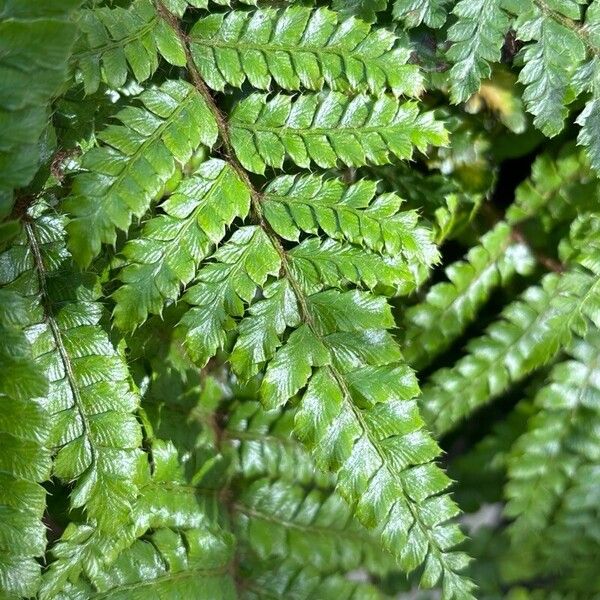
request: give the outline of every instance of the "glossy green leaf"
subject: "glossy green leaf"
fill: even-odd
[[[139,96],[142,106],[129,106],[116,115],[123,125],[111,125],[98,134],[102,144],[89,150],[81,159],[81,172],[75,177],[70,197],[64,202],[63,207],[72,217],[68,227],[70,248],[76,260],[82,265],[88,265],[100,251],[102,243],[115,244],[117,230],[128,231],[133,217],[141,218],[148,210],[152,202],[161,198],[165,184],[186,165],[201,144],[212,146],[217,138],[216,122],[205,101],[192,86],[182,81],[168,81],[159,88],[148,89]]]
[[[141,429],[134,415],[139,399],[131,384],[128,368],[122,355],[113,345],[100,323],[103,314],[102,305],[98,302],[99,288],[96,276],[78,273],[72,266],[64,244],[64,219],[48,213],[39,213],[25,227],[13,246],[0,256],[0,284],[25,294],[32,309],[27,321],[27,332],[37,370],[48,382],[48,391],[39,395],[40,406],[50,414],[46,424],[52,429],[48,445],[55,448],[53,474],[62,480],[74,484],[71,493],[71,507],[84,509],[87,515],[103,529],[115,531],[127,517],[137,493],[136,480],[141,457]],[[21,408],[30,413],[36,406]]]
[[[129,240],[122,250],[124,264],[119,273],[119,279],[124,283],[113,295],[116,302],[114,317],[116,326],[125,329],[134,328],[143,322],[149,313],[161,314],[165,302],[177,300],[182,287],[194,279],[201,262],[224,237],[228,228],[236,218],[244,218],[248,213],[250,202],[250,193],[231,166],[221,160],[213,159],[202,164],[189,178],[185,177],[169,197],[160,204],[161,213],[147,221],[137,238]]]
[[[276,275],[280,267],[280,259],[269,238],[260,228],[248,226],[237,230],[229,240],[211,257],[211,261],[199,271],[197,281],[186,293],[182,299],[192,306],[182,320],[181,325],[185,331],[186,344],[192,357],[201,364],[205,364],[225,343],[226,333],[234,324],[233,318],[244,315],[245,305],[255,297],[258,287],[264,285],[269,275]]]
[[[183,67],[186,63],[185,51],[176,33],[158,13],[156,8],[150,0],[134,0],[129,7],[109,6],[92,8],[82,11],[79,21],[81,36],[73,58],[82,77],[86,93],[94,93],[102,81],[112,88],[124,87],[131,72],[136,81],[143,82],[151,77],[159,67],[159,54],[172,64]]]
[[[447,281],[438,283],[430,288],[424,301],[407,309],[405,316],[406,327],[403,348],[407,361],[416,368],[422,368],[451,345],[477,317],[481,309],[498,287],[506,285],[517,275],[527,275],[532,272],[535,261],[529,248],[525,244],[511,238],[512,233],[507,224],[501,223],[481,238],[481,244],[472,248],[464,260],[451,264],[446,270]]]
[[[287,8],[275,9],[266,8],[251,12],[239,11],[211,15],[196,22],[191,32],[191,52],[202,77],[212,89],[223,90],[227,84],[240,88],[247,79],[254,88],[270,90],[273,82],[285,90],[311,89],[320,90],[325,86],[338,91],[368,91],[379,94],[388,89],[395,94],[418,95],[423,84],[417,66],[408,64],[409,49],[398,46],[396,35],[383,28],[373,29],[362,20],[342,19],[336,12],[323,8],[313,9],[297,6]]]
[[[313,162],[322,168],[332,168],[339,164],[358,166],[369,164],[387,164],[394,157],[401,159],[411,158],[415,148],[426,152],[428,145],[444,145],[448,139],[441,123],[434,120],[432,113],[419,114],[417,105],[411,102],[402,102],[387,96],[376,99],[361,94],[350,98],[336,92],[325,92],[320,94],[303,94],[296,98],[280,95],[270,98],[257,93],[239,102],[231,114],[231,140],[237,156],[245,168],[255,173],[264,173],[266,166],[282,169],[286,158],[303,168],[308,168]]]
[[[0,219],[7,218],[13,206],[13,189],[28,186],[39,167],[42,157],[41,139],[50,121],[49,104],[67,78],[68,62],[77,31],[74,13],[81,3],[79,0],[66,0],[60,4],[32,3],[4,2],[0,11],[0,79],[2,86],[0,101]]]

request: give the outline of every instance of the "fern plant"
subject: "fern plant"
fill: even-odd
[[[0,400],[0,599],[201,598],[371,599],[420,594],[451,600],[482,598],[590,598],[600,593],[598,511],[600,505],[598,371],[600,312],[600,248],[595,33],[600,19],[596,1],[411,0],[271,2],[188,0],[73,1],[36,6],[10,0],[0,3],[0,136]],[[471,525],[493,511],[486,530]]]

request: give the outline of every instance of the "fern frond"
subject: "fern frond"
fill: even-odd
[[[500,0],[460,0],[453,9],[453,13],[457,18],[456,22],[449,28],[448,37],[452,44],[447,54],[453,65],[449,73],[452,102],[458,103],[466,100],[479,89],[481,81],[490,77],[491,73],[490,62],[499,62],[505,34],[509,28],[509,19]]]
[[[393,16],[395,19],[402,20],[407,27],[417,27],[423,23],[428,26],[434,28],[438,28],[443,26],[447,17],[447,6],[450,0],[394,0],[393,5]]]
[[[414,147],[424,152],[429,145],[444,145],[447,140],[447,135],[441,124],[435,121],[431,113],[420,114],[414,102],[401,102],[394,98],[386,96],[375,99],[365,95],[358,95],[351,98],[337,92],[324,92],[319,94],[304,94],[297,97],[278,95],[270,99],[266,95],[254,94],[239,102],[232,111],[230,123],[231,141],[238,159],[247,170],[262,174],[267,166],[282,169],[286,157],[302,168],[309,168],[312,162],[323,168],[333,168],[339,163],[349,166],[359,166],[367,164],[387,164],[392,157],[406,159],[412,156]]]
[[[117,230],[127,231],[134,216],[140,219],[148,210],[152,202],[162,196],[164,187],[190,160],[201,144],[212,147],[217,137],[216,123],[204,100],[192,86],[182,81],[168,81],[159,88],[148,89],[139,96],[142,106],[128,106],[116,115],[123,125],[111,125],[97,135],[103,144],[86,152],[81,159],[82,172],[74,178],[71,195],[63,204],[64,208],[72,217],[68,225],[69,245],[75,259],[85,267],[100,251],[102,243],[115,244]]]
[[[67,77],[67,66],[77,31],[74,14],[81,4],[80,0],[66,0],[59,5],[50,7],[42,3],[29,4],[4,3],[0,17],[0,68],[3,85],[0,105],[0,218],[5,219],[13,208],[13,189],[27,186],[40,166],[40,160],[45,150],[41,138],[49,122],[49,104]]]
[[[407,63],[410,53],[407,48],[395,47],[397,39],[393,33],[384,29],[373,29],[361,20],[347,19],[341,20],[336,12],[323,8],[313,9],[297,6],[279,9],[262,9],[250,12],[240,11],[211,15],[196,22],[190,34],[191,50],[194,61],[204,81],[214,90],[223,90],[227,84],[240,88],[247,79],[255,89],[270,90],[273,81],[281,88],[287,90],[309,89],[319,91],[326,85],[332,90],[383,93],[387,88],[397,95],[403,94],[418,95],[423,85],[418,67]]]
[[[481,243],[470,250],[465,260],[454,263],[445,270],[449,282],[436,283],[428,292],[424,301],[407,309],[405,315],[406,330],[402,346],[407,361],[415,368],[420,369],[445,350],[464,332],[497,287],[504,285],[513,279],[515,275],[526,275],[532,272],[535,261],[528,246],[512,238],[510,227],[505,223],[499,223],[496,227],[481,238]]]
[[[140,467],[140,493],[131,507],[129,518],[121,527],[118,536],[100,529],[89,523],[71,522],[51,551],[52,560],[44,574],[39,594],[40,600],[50,600],[58,597],[69,581],[74,582],[80,580],[100,587],[104,579],[99,574],[112,568],[118,558],[149,531],[167,528],[186,531],[201,528],[214,530],[214,520],[204,508],[208,506],[196,498],[181,469],[177,451],[173,445],[157,439],[145,440],[150,447],[152,463],[152,475],[148,464]]]
[[[286,598],[292,600],[306,600],[332,598],[338,598],[342,600],[383,600],[384,596],[376,587],[368,583],[356,582],[338,574],[323,574],[313,567],[299,565],[293,562],[283,562],[271,566],[258,563],[251,566],[248,579],[244,583],[244,590],[241,595],[242,600],[257,600]]]
[[[295,411],[278,409],[266,411],[257,400],[246,400],[235,404],[231,407],[225,429],[225,438],[230,441],[230,455],[234,472],[250,481],[255,479],[267,477],[272,480],[282,481],[289,480],[304,486],[314,486],[327,489],[333,485],[332,476],[317,469],[314,462],[301,444],[293,438]]]
[[[525,291],[519,300],[507,306],[502,313],[502,318],[491,325],[483,336],[470,341],[467,346],[468,353],[451,368],[444,368],[434,373],[423,391],[422,406],[429,424],[439,435],[447,432],[466,416],[507,390],[510,386],[549,361],[570,341],[572,334],[585,335],[589,319],[597,326],[599,322],[600,285],[596,247],[586,243],[588,238],[584,235],[582,240],[575,240],[575,229],[572,239],[578,247],[571,256],[572,270],[560,276],[554,273],[546,275],[539,286],[532,287]]]
[[[576,32],[562,23],[560,18],[579,19],[581,10],[578,0],[565,0],[556,3],[551,7],[552,12],[549,16],[542,6],[530,0],[524,3],[515,3],[518,8],[516,26],[517,34],[522,41],[529,42],[523,52],[524,65],[518,79],[527,87],[522,97],[528,109],[534,116],[534,124],[549,137],[556,135],[563,129],[565,119],[568,113],[566,106],[573,98],[572,83],[575,67],[585,59],[585,45]],[[558,39],[562,40],[560,49],[556,43]]]
[[[62,480],[75,483],[71,495],[71,507],[84,509],[90,518],[102,528],[115,530],[126,518],[137,493],[136,475],[141,457],[141,430],[132,412],[137,408],[138,398],[130,384],[128,368],[121,354],[115,349],[99,323],[102,316],[102,308],[98,301],[99,287],[95,277],[77,273],[70,265],[70,258],[65,248],[64,218],[42,213],[26,224],[13,246],[0,256],[0,283],[8,289],[23,290],[34,307],[27,329],[37,366],[49,381],[49,390],[42,403],[51,416],[52,442],[56,449],[53,471]]]
[[[296,434],[310,447],[320,467],[338,472],[338,490],[353,506],[360,521],[371,527],[378,525],[385,545],[390,551],[396,553],[404,570],[411,570],[427,560],[423,584],[432,586],[441,576],[449,596],[468,592],[468,584],[453,573],[464,564],[460,555],[446,554],[445,550],[460,541],[460,534],[444,522],[455,514],[448,496],[438,496],[450,482],[430,462],[438,455],[437,447],[422,430],[414,401],[409,400],[417,390],[413,375],[407,369],[392,365],[398,358],[398,351],[385,329],[393,324],[389,310],[381,300],[356,291],[343,293],[331,290],[310,295],[305,301],[309,320],[293,331],[268,365],[262,385],[263,398],[268,407],[280,405],[307,385],[296,418]],[[447,537],[448,543],[438,542],[434,530]],[[371,330],[368,336],[360,336],[364,329]],[[416,544],[420,553],[412,553]]]
[[[157,530],[147,540],[138,540],[129,549],[122,553],[113,565],[96,573],[92,582],[81,579],[76,583],[67,583],[57,599],[64,600],[76,597],[121,599],[140,598],[156,599],[190,595],[200,600],[231,599],[235,598],[234,586],[227,571],[232,551],[232,541],[229,535],[219,535],[203,529],[191,530],[181,533],[166,528]]]
[[[50,439],[51,432],[49,415],[40,399],[47,395],[48,381],[35,363],[31,345],[23,329],[30,320],[31,305],[20,293],[7,289],[0,289],[0,386],[0,445],[2,449],[0,457],[0,595],[4,598],[16,598],[32,596],[37,589],[40,575],[40,567],[35,558],[44,555],[46,544],[45,529],[42,518],[46,505],[45,491],[39,484],[48,478],[51,470]]]
[[[248,226],[237,230],[229,240],[212,257],[214,262],[209,263],[200,270],[196,283],[188,289],[183,299],[193,307],[184,316],[181,324],[186,332],[186,343],[194,360],[203,365],[225,344],[226,332],[234,326],[233,317],[243,316],[245,309],[245,304],[250,302],[256,294],[259,286],[263,286],[269,275],[277,275],[281,266],[280,258],[267,236],[260,227]]]
[[[113,89],[125,86],[130,70],[137,82],[142,83],[152,76],[158,67],[160,55],[173,65],[182,66],[186,64],[185,52],[176,34],[157,13],[154,4],[149,0],[135,0],[127,7],[100,7],[82,10],[79,22],[81,37],[73,57],[82,78],[86,93],[92,93],[98,90],[101,80]]]
[[[237,536],[255,552],[262,562],[278,558],[300,565],[311,565],[321,573],[348,572],[361,566],[373,573],[384,573],[395,565],[392,558],[382,553],[373,536],[354,521],[350,507],[337,495],[329,491],[292,486],[285,482],[259,479],[244,489],[234,502],[233,509],[235,513],[234,526]]]
[[[315,176],[283,176],[277,178],[267,186],[263,192],[262,205],[265,216],[271,226],[278,235],[289,241],[298,241],[302,233],[315,234],[322,232],[331,238],[363,246],[373,251],[392,255],[403,254],[406,259],[416,259],[427,263],[435,261],[436,250],[429,240],[429,231],[418,225],[417,213],[413,211],[399,211],[404,201],[394,194],[377,195],[377,186],[375,182],[364,180],[348,186],[336,179],[325,179]]]
[[[199,265],[214,246],[222,240],[234,219],[246,217],[250,204],[250,193],[231,166],[221,160],[213,159],[202,164],[192,176],[183,179],[170,196],[160,204],[161,213],[146,222],[138,237],[127,242],[122,251],[124,265],[117,276],[124,284],[113,294],[116,304],[114,315],[115,324],[122,329],[131,329],[144,322],[149,313],[161,314],[165,302],[177,300],[181,288],[195,278]]]
[[[437,370],[424,387],[421,402],[425,417],[431,428],[440,435],[455,427],[461,420],[508,389],[512,383],[519,380],[536,368],[548,362],[557,352],[562,341],[558,332],[553,330],[548,323],[553,314],[552,300],[560,294],[559,277],[551,273],[542,280],[541,285],[528,288],[517,301],[513,302],[504,309],[501,320],[494,322],[482,337],[470,341],[467,345],[468,354],[456,362],[454,367]]]
[[[547,232],[562,224],[570,224],[578,215],[596,209],[600,183],[591,169],[583,151],[567,145],[556,159],[549,154],[541,154],[533,163],[531,176],[517,187],[515,200],[507,210],[506,217],[509,224],[516,224],[534,219],[542,225],[543,229]]]
[[[288,253],[290,270],[294,277],[302,281],[304,288],[315,292],[321,290],[323,286],[343,288],[350,283],[373,290],[380,285],[393,288],[411,280],[412,276],[402,256],[396,261],[359,247],[330,240],[322,242],[316,238],[310,238],[300,243]]]
[[[576,560],[581,546],[592,545],[591,551],[599,551],[598,540],[591,531],[595,518],[595,509],[585,501],[587,494],[572,489],[578,486],[593,486],[593,481],[598,481],[596,462],[600,452],[600,439],[597,432],[599,387],[597,378],[600,367],[600,339],[596,330],[583,340],[576,339],[569,350],[569,359],[553,367],[549,383],[536,394],[535,403],[539,411],[530,421],[528,430],[515,444],[509,461],[506,515],[516,519],[509,527],[514,544],[532,549],[539,556],[550,555],[555,558],[549,565],[545,560],[537,564],[541,572],[553,571],[559,564],[563,567]],[[568,494],[576,496],[584,504],[572,506]],[[560,553],[550,548],[555,544],[561,544]],[[591,528],[586,527],[586,518]]]

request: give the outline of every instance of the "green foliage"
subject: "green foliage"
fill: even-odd
[[[448,32],[448,37],[453,43],[446,55],[453,64],[450,74],[451,95],[453,102],[463,102],[479,89],[482,80],[491,77],[490,63],[500,62],[502,48],[512,28],[515,37],[524,44],[517,57],[520,66],[519,80],[524,86],[523,99],[528,110],[534,117],[534,124],[548,137],[557,136],[564,128],[570,104],[582,94],[586,102],[576,121],[582,127],[577,142],[584,147],[595,171],[600,169],[598,139],[594,133],[598,128],[599,77],[598,58],[600,51],[600,5],[594,1],[590,4],[582,0],[559,0],[548,2],[541,0],[480,0],[457,2],[454,12],[457,19]]]
[[[389,88],[395,95],[404,94],[417,95],[421,89],[421,77],[416,66],[406,64],[410,54],[405,47],[395,48],[396,36],[384,29],[372,30],[364,21],[340,19],[337,13],[323,8],[312,10],[308,8],[292,6],[284,9],[261,9],[251,13],[240,11],[211,15],[196,22],[191,32],[191,51],[199,71],[207,85],[216,90],[223,90],[226,85],[240,87],[247,79],[254,88],[269,90],[273,82],[285,90],[311,89],[320,91],[326,84],[330,89],[342,91],[368,91],[378,93]]]
[[[72,508],[85,507],[90,518],[102,528],[112,529],[115,517],[126,515],[136,494],[137,466],[141,457],[141,430],[134,414],[139,400],[129,381],[128,366],[99,323],[102,317],[102,307],[97,301],[100,290],[96,276],[78,273],[72,269],[64,244],[64,219],[47,213],[38,215],[31,223],[27,223],[11,248],[0,256],[1,283],[5,290],[23,294],[31,311],[25,324],[36,368],[49,390],[40,394],[50,430],[47,446],[57,449],[53,461],[53,474],[66,482],[75,483],[71,493]]]
[[[67,75],[67,66],[76,32],[73,14],[82,2],[78,0],[67,0],[59,4],[26,4],[14,1],[4,0],[0,8],[0,76],[3,83],[0,100],[0,216],[3,220],[11,211],[13,204],[13,189],[25,187],[31,180],[49,151],[45,146],[51,146],[52,131],[48,130],[49,102],[60,89]]]
[[[282,169],[286,157],[300,167],[307,168],[313,163],[322,168],[333,168],[339,163],[356,167],[368,164],[387,164],[393,156],[404,160],[412,157],[414,147],[424,151],[429,144],[442,145],[448,140],[439,122],[434,121],[431,113],[420,114],[414,102],[401,102],[387,95],[377,99],[362,95],[349,98],[335,91],[319,94],[303,94],[296,98],[280,95],[270,99],[260,94],[254,94],[238,104],[231,117],[231,141],[240,162],[249,171],[262,174],[267,166]]]
[[[538,391],[534,403],[538,411],[530,421],[528,431],[522,435],[514,446],[509,460],[506,514],[516,519],[509,530],[517,545],[540,556],[535,563],[541,574],[568,568],[587,554],[597,552],[595,497],[597,500],[599,441],[595,425],[598,408],[598,332],[594,331],[585,339],[575,339],[569,352],[569,359],[556,365],[551,372],[549,383]],[[543,532],[554,544],[537,545],[542,537],[531,532]]]
[[[436,356],[446,350],[466,329],[468,325],[475,321],[480,310],[490,298],[495,289],[508,283],[516,274],[525,275],[531,272],[534,262],[530,249],[523,243],[511,238],[511,231],[507,224],[499,223],[494,229],[482,237],[481,244],[470,249],[465,261],[454,263],[447,268],[446,273],[449,282],[442,282],[432,286],[423,302],[409,308],[406,312],[406,327],[404,343],[404,352],[409,363],[416,368],[422,368]]]
[[[448,32],[448,37],[453,43],[448,53],[448,57],[453,64],[450,74],[452,97],[453,102],[461,102],[466,100],[479,89],[482,79],[490,78],[491,72],[490,63],[499,61],[505,32],[509,29],[509,22],[499,0],[463,0],[457,3],[453,11],[457,19]]]
[[[101,0],[50,2],[38,7],[0,0],[0,180],[0,596],[1,600],[106,598],[317,599],[439,598],[443,600],[597,597],[598,591],[600,272],[598,109],[598,0],[414,0],[262,2],[251,0]]]
[[[119,88],[125,85],[131,72],[136,82],[143,82],[150,78],[158,68],[158,53],[173,65],[184,66],[186,61],[184,48],[173,30],[160,18],[154,5],[150,0],[134,0],[129,7],[99,7],[82,11],[79,22],[81,37],[73,57],[82,78],[86,93],[96,92],[102,82],[113,88]]]
[[[217,159],[202,163],[194,173],[182,180],[168,197],[160,205],[161,213],[148,220],[137,238],[129,239],[122,251],[124,264],[118,276],[124,284],[114,294],[115,303],[114,324],[123,329],[133,327],[145,321],[149,313],[161,314],[165,301],[177,299],[182,285],[186,285],[196,276],[199,264],[224,237],[228,227],[235,218],[243,218],[248,214],[250,197],[249,192],[231,166]]]
[[[164,187],[190,160],[201,144],[212,146],[217,138],[216,124],[204,100],[192,86],[182,81],[168,81],[160,87],[146,90],[139,96],[143,106],[127,106],[117,116],[122,125],[111,125],[97,135],[103,144],[90,149],[80,158],[81,172],[74,180],[70,197],[63,204],[72,217],[69,223],[69,242],[75,258],[86,267],[99,252],[102,243],[115,244],[117,229],[127,231],[134,216],[140,218],[146,213],[153,201],[162,198]]]

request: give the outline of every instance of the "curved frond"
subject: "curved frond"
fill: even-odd
[[[583,340],[576,339],[569,350],[569,359],[560,363],[553,368],[548,384],[539,390],[534,401],[539,412],[530,420],[528,431],[522,435],[514,446],[509,460],[506,515],[516,519],[509,527],[514,543],[536,553],[540,573],[551,572],[556,569],[568,567],[588,552],[597,553],[600,549],[598,538],[593,532],[596,526],[597,512],[593,499],[598,495],[592,490],[598,482],[597,460],[600,455],[600,439],[597,425],[599,418],[599,399],[600,339],[596,330]]]
[[[586,242],[587,238],[578,241],[574,232],[572,238],[576,246],[581,245],[571,256],[572,269],[563,275],[549,274],[543,278],[540,286],[534,286],[525,291],[519,300],[510,304],[504,309],[501,319],[490,325],[484,335],[469,342],[467,346],[468,354],[457,361],[453,367],[441,369],[433,374],[424,389],[421,402],[429,425],[439,434],[445,433],[474,411],[506,391],[516,382],[554,358],[559,350],[569,343],[573,334],[585,335],[589,320],[597,327],[600,322],[600,285],[597,248]]]
[[[375,182],[364,180],[348,186],[336,179],[325,179],[315,176],[280,176],[273,181],[263,190],[262,203],[265,217],[278,235],[290,241],[298,241],[302,233],[315,234],[322,232],[331,238],[361,245],[376,252],[393,255],[401,252],[407,259],[416,258],[425,262],[433,262],[436,256],[436,248],[430,243],[428,230],[419,226],[417,212],[405,210],[400,211],[404,201],[394,194],[377,195],[377,186]]]
[[[139,96],[142,106],[129,106],[118,113],[117,117],[122,124],[109,126],[97,135],[103,144],[86,151],[81,160],[82,172],[76,175],[70,196],[63,204],[64,208],[72,217],[68,226],[69,246],[76,260],[86,267],[100,251],[102,243],[115,244],[117,230],[127,231],[134,216],[140,219],[148,210],[152,202],[161,198],[165,184],[183,168],[202,144],[212,147],[217,137],[216,123],[204,100],[192,86],[182,81],[168,81],[159,88],[148,89]]]
[[[520,6],[516,26],[517,34],[523,41],[528,42],[523,51],[524,65],[518,78],[526,87],[523,97],[528,110],[534,115],[534,124],[549,137],[557,135],[564,128],[564,121],[568,113],[567,104],[573,99],[572,80],[576,66],[585,59],[585,46],[579,35],[561,21],[561,18],[576,19],[580,17],[580,3],[576,0],[564,0],[553,5],[554,15],[548,15],[543,6],[531,1],[527,2]],[[557,38],[561,40],[560,48],[556,42]]]
[[[213,159],[202,164],[189,178],[185,177],[169,197],[160,204],[161,213],[146,222],[138,237],[127,242],[122,251],[124,265],[117,276],[124,283],[113,295],[116,302],[114,317],[116,326],[130,330],[145,321],[149,313],[160,314],[166,302],[176,300],[182,287],[188,284],[196,276],[200,263],[223,238],[234,219],[246,217],[250,204],[250,193],[231,166],[221,160]]]
[[[487,302],[496,288],[508,284],[517,274],[526,275],[531,273],[535,262],[530,250],[526,245],[512,238],[511,231],[507,223],[500,223],[491,231],[482,237],[480,245],[474,247],[467,253],[466,260],[451,264],[446,270],[446,275],[449,281],[436,284],[429,290],[423,302],[407,309],[405,315],[406,330],[404,335],[403,350],[407,360],[414,368],[422,368],[451,345],[466,329],[468,325],[474,321],[483,305]]]
[[[50,413],[51,443],[56,449],[53,471],[56,476],[67,482],[75,482],[71,495],[71,507],[84,509],[90,518],[106,529],[117,529],[127,517],[137,493],[136,478],[141,452],[141,429],[133,413],[137,409],[138,398],[131,386],[129,372],[123,356],[113,345],[100,323],[103,312],[99,301],[99,287],[96,277],[78,273],[72,267],[64,243],[64,218],[42,213],[26,224],[13,246],[0,256],[0,284],[9,289],[24,291],[33,308],[26,328],[37,367],[50,383],[48,393],[42,397],[41,405]]]

